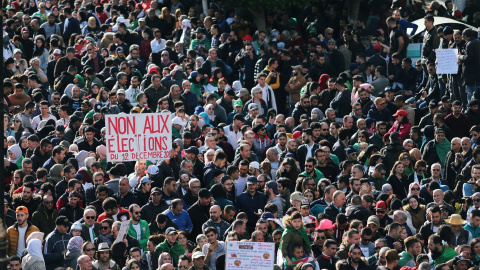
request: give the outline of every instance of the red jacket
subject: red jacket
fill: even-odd
[[[130,219],[130,215],[129,211],[117,205],[118,211],[117,215],[117,219],[118,221],[122,221]],[[97,219],[97,222],[101,223],[100,222],[105,219],[113,219],[113,217],[106,214],[106,212],[105,212],[101,214],[100,214]]]
[[[401,144],[403,145],[403,141],[407,139],[409,139],[409,135],[411,128],[411,123],[406,123],[408,124],[402,124],[398,132],[399,132],[401,140]],[[389,131],[386,133],[389,134],[396,131],[399,124],[398,121],[395,121],[393,125]]]

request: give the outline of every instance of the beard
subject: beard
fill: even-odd
[[[442,254],[441,250],[431,250],[432,259],[434,260],[441,256]]]
[[[361,262],[360,261],[360,258],[351,258],[352,262],[357,263]]]

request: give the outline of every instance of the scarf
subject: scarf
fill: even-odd
[[[437,153],[438,156],[440,160],[441,166],[444,167],[445,159],[448,152],[452,150],[451,149],[450,142],[445,138],[443,142],[441,143],[436,143],[435,141],[435,146]]]
[[[69,250],[81,250],[82,244],[83,244],[83,240],[82,237],[78,236],[74,236],[76,237],[71,238],[68,243],[67,248]]]
[[[11,163],[16,163],[22,156],[22,151],[19,145],[18,144],[14,144],[8,148],[8,151],[12,152],[15,156],[15,158],[11,159],[9,157],[9,161],[13,162]]]
[[[310,246],[310,241],[307,234],[305,227],[302,226],[300,229],[290,228],[286,228],[283,232],[280,245],[279,248],[279,250],[281,250],[284,237],[287,233],[291,233],[295,232],[299,233],[302,237],[303,241]]]
[[[106,235],[101,234],[97,237],[103,242],[106,242],[110,247],[113,243],[113,239],[114,241],[112,233],[110,233]]]
[[[41,261],[44,261],[44,258],[42,252],[42,241],[38,239],[32,239],[28,244],[27,250],[29,255],[34,255],[41,259]],[[44,266],[45,268],[45,263]]]

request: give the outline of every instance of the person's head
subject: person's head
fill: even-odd
[[[90,256],[86,255],[80,255],[77,260],[77,264],[81,270],[90,270],[93,268],[92,263],[92,259]]]
[[[424,17],[424,24],[428,31],[430,31],[434,26],[434,16],[429,14]]]
[[[427,246],[430,251],[434,254],[438,255],[442,250],[442,240],[440,236],[435,234],[432,234],[428,239],[428,244]]]
[[[441,211],[440,207],[439,206],[435,206],[430,209],[430,217],[431,223],[435,226],[440,226],[442,218]]]
[[[441,167],[440,163],[436,163],[431,166],[431,172],[432,178],[437,179],[440,177],[441,171]]]
[[[9,269],[14,270],[21,270],[22,268],[22,263],[21,258],[15,255],[13,256],[11,256],[9,260]]]

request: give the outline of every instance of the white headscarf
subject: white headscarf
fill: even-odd
[[[37,239],[32,239],[28,244],[27,250],[29,254],[33,256],[34,255],[38,257],[44,262],[44,258],[42,252],[42,244],[41,240]],[[44,265],[45,267],[45,264]]]
[[[14,144],[8,148],[8,151],[11,151],[15,156],[14,160],[9,158],[9,161],[13,162],[11,163],[16,163],[22,156],[22,151],[19,145],[18,144]]]
[[[207,104],[205,107],[205,111],[207,114],[209,118],[210,122],[214,122],[215,120],[215,114],[214,112],[215,108],[213,104]],[[213,110],[211,111],[213,111],[212,114],[209,114],[208,111],[209,107],[212,107]]]
[[[85,160],[88,156],[88,152],[84,150],[82,150],[78,153],[77,153],[75,157],[78,162],[79,169],[80,168],[84,167]]]

